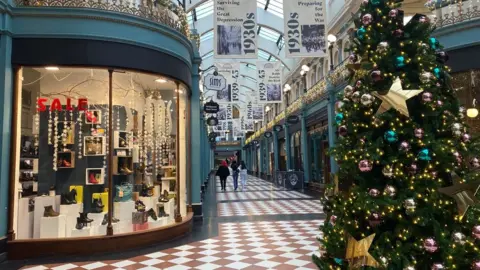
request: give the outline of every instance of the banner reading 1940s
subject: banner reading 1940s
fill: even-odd
[[[320,57],[325,55],[326,44],[325,35],[325,27],[324,4],[324,0],[290,0],[288,1],[283,1],[284,17],[285,49],[286,53],[286,57]]]
[[[258,45],[256,25],[257,27],[257,0],[214,0],[214,35],[215,39],[214,46],[214,58],[236,59],[243,58],[257,58]]]
[[[257,64],[257,70],[258,78],[257,76],[258,92],[258,103],[280,103],[283,101],[282,88],[282,68],[280,62],[263,62],[259,61]]]

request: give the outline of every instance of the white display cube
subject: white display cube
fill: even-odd
[[[56,217],[41,217],[40,222],[40,226],[39,237],[42,238],[62,238],[66,236],[66,216],[62,215],[60,215]]]
[[[94,226],[92,228],[92,235],[95,236],[104,236],[106,235],[107,229],[108,224],[104,225]],[[120,224],[118,223],[112,223],[114,234],[116,234],[120,233]]]
[[[64,205],[60,205],[60,214],[66,216],[66,237],[71,237],[72,235],[72,230],[76,230],[75,229],[77,223],[77,219],[80,215],[81,212],[83,212],[83,202],[78,204]]]
[[[29,198],[21,198],[20,200],[19,198],[18,214],[17,235],[16,234],[17,239],[30,239],[33,237],[34,219],[34,212],[29,212]]]
[[[139,200],[143,202],[145,205],[145,211],[147,211],[152,208],[156,208],[156,202],[158,199],[159,198],[151,197],[144,197],[140,196]]]
[[[88,213],[88,218],[93,219],[93,222],[89,224],[91,225],[89,226],[98,226],[102,225],[102,224],[104,217],[107,213],[108,212],[104,212],[100,213]]]
[[[60,199],[60,195],[58,195],[54,197],[46,196],[41,196],[35,197],[34,221],[33,230],[33,238],[40,238],[40,234],[41,220],[44,214],[45,208],[45,206],[49,206],[51,205],[55,211],[59,211]]]
[[[70,235],[71,233],[71,237],[84,237],[93,236],[93,227],[84,227],[84,228],[80,230],[76,229],[71,230]]]
[[[154,188],[154,193],[153,191],[154,197],[158,197],[157,198],[161,195],[161,186],[159,185],[155,185]]]
[[[126,202],[114,202],[114,217],[118,219],[122,222],[123,221],[131,221],[132,219],[132,212],[136,212],[135,206],[135,202],[133,201],[128,201]]]
[[[149,229],[162,227],[167,225],[168,221],[168,218],[166,217],[159,217],[156,221],[149,217],[148,220],[149,225]]]
[[[125,233],[129,233],[133,232],[133,228],[131,220],[131,217],[130,220],[122,220],[116,224],[118,224],[118,231],[114,230],[114,234],[117,233],[121,234]]]

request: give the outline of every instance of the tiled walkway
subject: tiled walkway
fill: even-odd
[[[219,191],[220,183],[212,179],[204,203],[205,212],[203,224],[196,224],[192,235],[182,240],[134,252],[116,254],[111,256],[103,255],[86,258],[73,258],[56,262],[40,263],[30,262],[21,269],[41,270],[46,269],[64,270],[71,269],[142,269],[146,270],[165,269],[275,269],[283,270],[296,269],[317,269],[311,260],[311,254],[318,252],[319,225],[323,222],[320,201],[299,191],[290,191],[276,187],[269,182],[250,176],[245,191],[233,191],[232,178],[228,180],[227,191]]]

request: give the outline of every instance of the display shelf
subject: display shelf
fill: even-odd
[[[58,134],[61,135],[63,132],[64,126],[67,122],[70,128],[69,132],[67,135],[65,143],[61,140],[58,142],[61,144],[70,145],[74,145],[75,143],[75,122],[71,121],[58,121],[58,125],[57,126],[58,130]]]
[[[86,171],[86,185],[103,185],[104,183],[105,175],[104,168],[87,168]]]
[[[63,166],[57,166],[58,169],[71,169],[75,168],[75,152],[73,151],[69,151],[67,152],[58,152],[58,161],[62,160],[62,159],[68,162],[72,166],[67,167],[63,162],[62,165]]]
[[[83,152],[84,150],[84,156],[105,156],[106,154],[106,137],[104,136],[85,136],[84,139],[84,147]]]
[[[170,165],[168,166],[161,166],[162,169],[176,169],[176,166]]]
[[[133,174],[134,170],[133,169],[133,160],[131,156],[127,157],[119,156],[114,156],[113,159],[113,173],[116,175],[128,175]],[[125,167],[129,172],[122,171]]]
[[[175,180],[176,182],[176,177],[162,177],[162,179],[161,177],[162,181],[170,181]]]
[[[132,148],[133,144],[133,136],[131,132],[123,131],[114,131],[114,148],[117,149],[128,149]]]
[[[93,124],[97,125],[102,123],[102,111],[100,110],[88,110],[85,114],[85,123],[88,124]]]

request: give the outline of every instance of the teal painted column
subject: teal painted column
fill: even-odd
[[[287,171],[292,169],[291,161],[291,140],[289,132],[289,128],[288,124],[286,124],[284,125],[285,137],[286,156],[286,161]]]
[[[278,139],[278,132],[274,131],[273,134],[273,144],[274,150],[273,148],[274,158],[274,173],[279,170],[279,154]]]
[[[318,182],[319,178],[320,175],[321,177],[321,173],[320,168],[318,164],[318,140],[317,138],[313,138],[313,150],[314,152],[313,157],[314,161],[314,165],[313,169],[314,169],[316,173],[315,174],[315,178]]]
[[[335,114],[335,108],[336,98],[335,89],[333,85],[327,80],[327,89],[328,97],[329,97],[327,106],[328,114],[328,135],[329,147],[331,148],[335,146],[336,136],[336,130],[334,122]],[[336,173],[338,169],[337,164],[335,161],[333,156],[330,156],[331,172],[332,173]]]
[[[0,223],[0,240],[7,235],[8,225],[8,213],[9,191],[9,177],[10,151],[11,126],[12,116],[13,82],[13,72],[11,64],[12,42],[12,38],[5,34],[0,34],[0,101],[3,105],[0,111],[0,133],[1,131],[0,140]],[[10,16],[6,14],[0,15],[0,19],[3,16],[7,17],[8,22]],[[4,252],[0,249],[0,255]],[[10,25],[9,22],[5,25]]]
[[[303,160],[304,182],[307,183],[310,181],[310,175],[311,171],[309,149],[308,133],[306,121],[306,117],[305,112],[302,112],[301,119],[301,146],[302,148]]]
[[[265,161],[265,173],[267,176],[270,172],[270,140],[269,138],[265,138],[265,157],[264,155]]]
[[[201,150],[201,142],[198,135],[201,131],[201,114],[200,91],[199,86],[200,80],[200,76],[198,72],[201,61],[201,58],[195,58],[193,62],[192,71],[192,83],[190,107],[190,135],[191,144],[190,151],[190,168],[186,168],[191,170],[191,185],[192,203],[201,203],[201,198],[200,193],[203,180],[200,174],[194,172],[200,172],[202,169],[201,159],[202,155]]]

